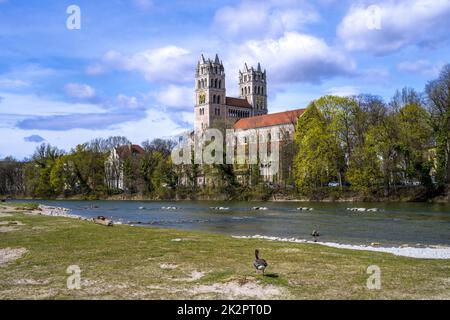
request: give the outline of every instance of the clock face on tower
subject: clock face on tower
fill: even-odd
[[[261,97],[257,97],[257,101],[256,99],[257,105],[259,105],[261,108],[264,104],[264,99]]]
[[[199,104],[204,104],[206,101],[206,97],[205,93],[200,93],[199,96]]]

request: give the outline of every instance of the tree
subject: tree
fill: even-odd
[[[18,161],[12,157],[7,157],[0,161],[0,195],[24,195],[25,191],[24,178],[24,164]]]
[[[426,89],[428,104],[431,117],[431,123],[434,133],[436,149],[436,181],[439,187],[441,188],[450,183],[450,65],[443,66],[443,68],[438,78],[428,83]]]
[[[345,181],[345,176],[349,163],[351,157],[357,141],[355,141],[356,131],[354,126],[355,120],[360,110],[355,100],[347,97],[329,96],[325,96],[315,101],[315,105],[323,115],[326,122],[327,127],[332,139],[334,140],[333,144],[336,148],[336,152],[334,155],[335,166],[337,169],[338,180],[341,186],[342,186]]]
[[[395,122],[399,131],[398,141],[401,154],[400,165],[403,172],[403,179],[407,184],[411,184],[417,181],[428,188],[432,188],[431,171],[433,165],[431,153],[432,145],[432,129],[430,125],[430,115],[423,106],[419,104],[419,99],[407,102],[395,115]]]
[[[37,147],[29,162],[25,166],[25,170],[26,188],[28,193],[35,197],[40,197],[47,198],[52,197],[56,194],[50,182],[50,175],[53,167],[58,158],[65,153],[61,150],[48,144],[42,144]]]
[[[103,138],[97,138],[90,141],[86,143],[85,144],[86,149],[89,150],[99,153],[107,153],[111,151],[113,149],[123,145],[128,145],[132,143],[125,137],[123,136],[111,136],[105,139]]]
[[[173,149],[176,145],[176,143],[174,140],[164,139],[155,139],[150,142],[149,140],[142,142],[142,145],[144,149],[147,153],[159,152],[166,158],[170,156]]]
[[[294,161],[296,184],[299,190],[308,192],[316,188],[322,187],[337,176],[337,168],[335,158],[337,151],[337,145],[332,132],[328,128],[326,119],[316,106],[316,102],[312,102],[297,123],[295,136],[295,140],[298,150]]]

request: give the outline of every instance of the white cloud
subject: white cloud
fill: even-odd
[[[31,86],[35,82],[37,82],[43,78],[50,76],[55,75],[56,71],[52,69],[43,67],[39,65],[35,64],[28,64],[15,67],[11,70],[7,72],[0,75],[0,88],[7,89],[19,89]]]
[[[345,97],[357,95],[360,93],[358,88],[353,86],[336,86],[338,87],[333,87],[327,90],[327,94],[336,96]]]
[[[51,144],[67,150],[67,151],[74,147],[78,144],[83,143],[97,137],[102,137],[106,138],[115,135],[125,136],[135,143],[140,143],[145,140],[154,138],[169,137],[177,134],[185,130],[169,117],[165,112],[153,110],[148,110],[142,119],[135,121],[131,121],[119,124],[111,128],[98,130],[84,129],[75,129],[62,131],[42,130],[24,130],[16,128],[8,128],[0,126],[0,136],[9,138],[7,139],[0,139],[0,158],[7,156],[11,154],[20,159],[30,156],[34,151],[36,146],[25,141],[24,139],[32,134],[39,135],[45,137],[46,141]],[[9,152],[6,155],[5,151]]]
[[[111,70],[136,71],[143,74],[146,80],[151,81],[164,81],[179,82],[192,81],[192,72],[195,60],[186,49],[175,46],[164,47],[142,51],[129,56],[124,55],[116,51],[108,51],[103,57],[102,64],[97,64],[87,67],[87,74],[98,74]]]
[[[193,110],[193,107],[195,103],[194,93],[194,89],[191,87],[183,86],[169,85],[168,87],[155,94],[157,101],[162,105],[170,108],[177,109]]]
[[[443,64],[436,64],[438,65],[431,63],[429,60],[423,59],[419,60],[413,61],[405,61],[398,64],[397,65],[397,69],[400,71],[421,74],[427,76],[432,76],[434,77],[438,76]]]
[[[300,82],[319,83],[323,80],[340,75],[348,75],[353,73],[356,67],[355,62],[350,59],[340,52],[335,48],[331,47],[323,40],[309,35],[292,32],[288,32],[278,39],[269,39],[258,41],[249,41],[231,51],[231,62],[236,73],[238,68],[242,68],[243,63],[246,62],[256,67],[257,62],[261,63],[262,67],[267,69],[268,74],[268,78],[271,84],[278,83],[291,83]]]
[[[90,99],[94,98],[96,94],[95,89],[90,86],[85,84],[75,83],[69,83],[64,86],[65,91],[70,97],[80,99]]]
[[[138,108],[142,106],[142,103],[136,97],[132,96],[128,96],[123,94],[119,94],[116,99],[116,103],[115,101],[116,107],[118,107],[134,109]]]
[[[90,103],[69,103],[67,102],[54,100],[44,96],[40,96],[32,94],[13,94],[4,92],[0,92],[0,95],[3,99],[0,108],[0,115],[2,118],[2,123],[6,119],[7,115],[13,114],[19,116],[38,116],[61,115],[74,113],[74,112],[82,114],[97,113],[106,112],[101,106]]]
[[[13,79],[4,77],[0,77],[0,88],[9,89],[21,88],[29,86],[29,83],[25,81],[18,79]]]
[[[300,29],[305,25],[309,23],[316,22],[320,19],[318,12],[316,11],[304,1],[244,1],[236,6],[226,6],[221,8],[215,13],[213,27],[220,30],[227,36],[238,38],[254,39],[279,36],[288,31],[295,31]]]
[[[394,51],[409,45],[421,45],[433,43],[444,37],[448,37],[448,29],[450,26],[450,21],[448,18],[450,14],[450,0],[400,0],[398,1],[386,0],[384,1],[370,2],[370,6],[365,2],[356,4],[351,7],[337,29],[338,36],[348,50],[366,50],[376,54],[382,54]],[[379,18],[379,29],[373,24]]]
[[[86,74],[89,75],[98,75],[102,74],[106,71],[104,67],[100,64],[94,64],[96,65],[91,65],[86,68]]]

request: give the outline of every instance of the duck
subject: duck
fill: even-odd
[[[313,230],[311,234],[312,237],[313,235],[314,241],[315,242],[317,242],[317,238],[321,235],[320,234],[317,230]]]
[[[260,259],[259,256],[259,251],[257,248],[255,251],[255,258],[256,258],[253,264],[256,270],[258,271],[258,270],[262,271],[263,276],[264,276],[264,272],[267,266],[268,266],[267,262],[263,259]]]

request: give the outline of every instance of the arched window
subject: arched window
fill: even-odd
[[[244,96],[244,88],[241,88],[242,92],[242,96]]]
[[[220,103],[221,98],[220,100],[221,96],[219,96],[221,95],[217,96],[217,103],[220,104],[221,102]]]
[[[221,80],[219,80],[219,85],[218,86],[220,90],[221,87]]]
[[[197,88],[201,88],[201,81],[199,80],[198,79]]]
[[[248,89],[248,93],[251,94],[251,87],[249,85]]]
[[[261,90],[261,95],[264,95],[264,87],[262,87]]]
[[[247,87],[245,87],[245,95],[247,95]]]
[[[218,79],[215,79],[215,88],[218,88]]]

